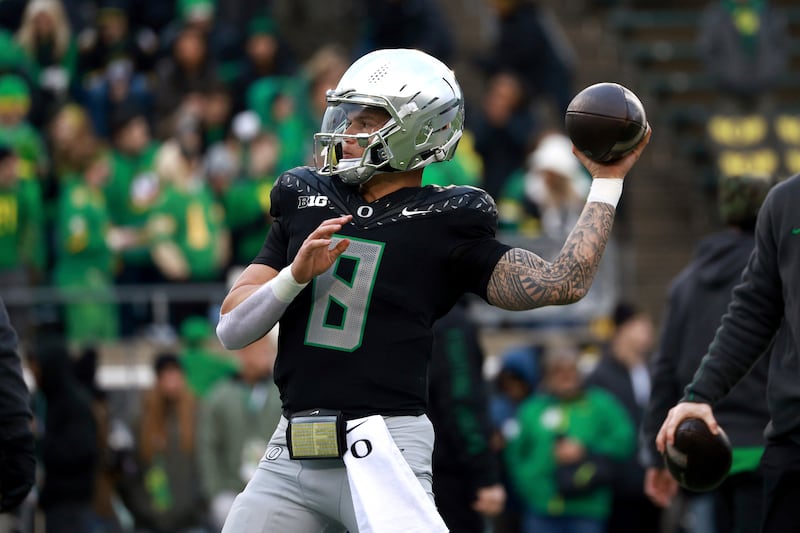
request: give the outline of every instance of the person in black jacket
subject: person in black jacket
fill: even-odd
[[[641,426],[644,413],[650,396],[651,384],[647,363],[654,345],[654,328],[651,316],[629,302],[621,301],[616,306],[612,316],[615,328],[604,355],[587,378],[586,384],[604,389],[612,394],[625,409],[632,424],[638,430]],[[634,533],[658,530],[661,517],[659,509],[648,499],[643,490],[645,472],[635,455],[614,469],[613,483],[614,492],[611,510],[607,525],[608,532],[618,533]]]
[[[709,345],[730,301],[733,288],[738,284],[754,245],[754,229],[759,209],[771,185],[771,180],[742,176],[720,180],[718,205],[721,221],[728,227],[703,239],[698,246],[693,259],[671,284],[659,350],[652,368],[653,390],[642,430],[642,438],[646,453],[642,458],[647,471],[645,491],[657,505],[666,506],[677,489],[677,483],[667,471],[655,445],[655,436],[670,407],[680,399],[682,388],[690,381]],[[714,408],[715,415],[731,439],[737,461],[731,476],[713,495],[717,511],[712,519],[717,523],[717,530],[757,531],[761,515],[760,496],[762,484],[757,467],[764,446],[763,431],[769,419],[766,401],[767,357],[752,368],[747,378],[743,380]],[[707,521],[694,512],[697,520]],[[691,500],[698,502],[696,494]]]
[[[795,176],[774,187],[767,195],[758,215],[755,231],[755,243],[740,281],[733,290],[730,304],[692,380],[686,387],[681,402],[670,410],[656,437],[657,450],[661,452],[673,441],[676,426],[687,417],[703,418],[715,434],[723,427],[728,434],[736,427],[732,421],[725,421],[716,409],[723,401],[734,400],[751,377],[744,377],[758,370],[758,364],[768,364],[768,380],[765,390],[770,419],[764,432],[766,445],[760,464],[765,496],[760,532],[768,533],[800,530],[800,516],[795,507],[800,498],[800,391],[797,378],[800,355],[797,343],[800,321],[800,276],[800,212],[797,201],[800,196],[800,176]],[[763,398],[764,392],[757,390],[739,398],[749,410]],[[767,363],[758,361],[772,346]],[[744,505],[753,506],[759,502],[751,500]]]
[[[16,334],[10,323],[8,315],[2,299],[0,299],[0,513],[8,512],[16,508],[25,498],[35,482],[35,466],[34,439],[31,427],[31,412],[29,406],[29,392],[23,378],[20,362],[17,352],[17,339]]]
[[[430,369],[428,415],[434,427],[435,439],[433,455],[434,491],[437,507],[450,531],[462,533],[481,533],[486,530],[485,516],[493,516],[502,512],[505,501],[505,490],[500,481],[498,460],[490,442],[492,431],[488,410],[489,402],[487,389],[482,374],[484,354],[477,335],[477,328],[469,318],[463,301],[435,323],[433,351]]]
[[[76,378],[68,350],[62,339],[45,338],[38,341],[31,354],[31,366],[45,403],[45,413],[40,445],[44,476],[38,504],[45,511],[46,533],[56,533],[66,531],[81,533],[90,531],[91,504],[95,486],[95,473],[98,454],[97,424],[92,409],[90,396]]]

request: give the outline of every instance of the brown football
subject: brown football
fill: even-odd
[[[675,430],[674,445],[668,445],[664,457],[666,467],[683,488],[697,492],[703,492],[712,490],[719,486],[727,477],[732,461],[732,449],[728,438],[722,430],[716,436],[712,433],[707,425],[703,420],[696,418],[689,418],[682,421]]]
[[[574,145],[589,158],[599,162],[609,162],[621,158],[635,148],[646,132],[647,124],[645,109],[638,97],[630,90],[617,83],[605,82],[592,85],[579,92],[571,101],[565,114],[565,128]]]

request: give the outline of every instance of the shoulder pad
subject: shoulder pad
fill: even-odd
[[[283,173],[277,178],[274,186],[283,189],[290,190],[299,194],[308,194],[319,190],[324,186],[323,183],[324,178],[315,172],[311,168],[307,167],[297,167]]]
[[[270,212],[273,217],[278,217],[308,207],[330,207],[335,204],[340,210],[345,209],[343,203],[339,201],[328,177],[321,176],[309,167],[297,167],[279,175],[270,193]]]
[[[432,186],[432,194],[426,198],[432,201],[430,205],[430,209],[437,212],[460,209],[476,210],[496,217],[497,212],[497,207],[493,198],[483,190],[472,186],[436,186]]]

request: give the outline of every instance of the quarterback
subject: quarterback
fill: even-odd
[[[371,52],[353,63],[327,97],[328,107],[315,138],[315,166],[290,169],[279,177],[271,193],[271,214],[275,220],[259,254],[238,278],[223,302],[217,333],[226,348],[237,349],[260,338],[280,321],[279,345],[274,376],[281,393],[284,415],[251,482],[236,500],[226,522],[224,532],[446,531],[432,504],[431,459],[434,437],[426,411],[427,366],[432,346],[432,326],[465,292],[474,293],[501,309],[520,310],[575,302],[587,294],[609,238],[624,179],[649,140],[649,133],[633,153],[612,164],[598,164],[576,153],[594,180],[581,217],[557,257],[550,262],[526,250],[506,245],[495,239],[497,216],[494,200],[482,190],[469,187],[421,186],[424,166],[452,158],[463,131],[464,98],[452,70],[436,59],[418,50],[396,49]]]

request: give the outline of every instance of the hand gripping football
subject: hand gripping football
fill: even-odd
[[[720,434],[714,435],[704,421],[698,418],[689,418],[682,421],[676,429],[673,446],[668,444],[664,456],[665,466],[683,488],[696,492],[704,492],[712,490],[719,486],[727,477],[732,461],[732,452],[731,445],[726,434],[720,429]]]

